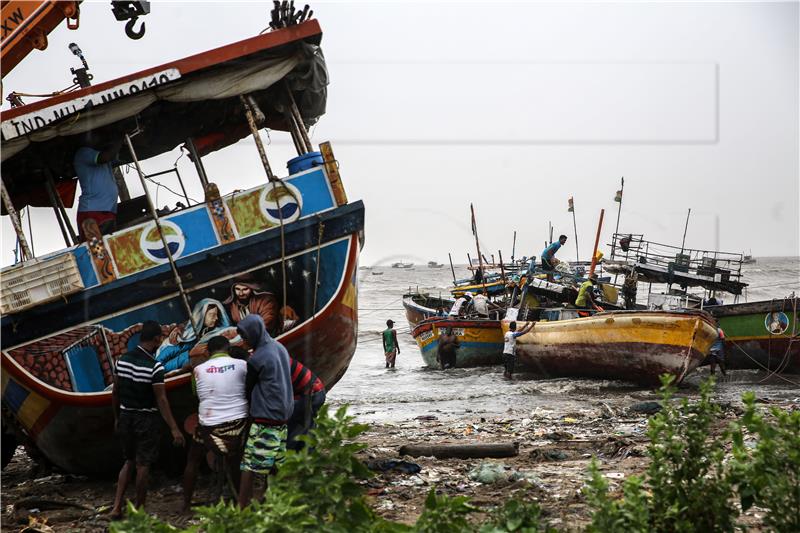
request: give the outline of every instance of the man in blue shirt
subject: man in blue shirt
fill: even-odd
[[[542,251],[541,256],[542,270],[549,271],[553,270],[558,263],[558,260],[554,257],[556,252],[567,242],[567,235],[560,235],[558,241],[554,242],[548,246]]]
[[[81,192],[78,205],[77,223],[81,240],[85,240],[82,224],[86,219],[94,219],[102,234],[112,233],[116,227],[116,219],[118,192],[116,181],[113,173],[112,162],[116,160],[121,146],[121,140],[101,151],[87,145],[81,146],[76,152],[73,159],[73,165],[81,187]]]

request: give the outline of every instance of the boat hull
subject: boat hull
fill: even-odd
[[[766,301],[716,306],[705,308],[717,319],[726,336],[726,366],[730,369],[756,369],[800,374],[800,320],[798,320],[798,307],[800,307],[800,297]]]
[[[440,298],[432,297],[426,294],[413,293],[404,295],[403,300],[403,305],[409,326],[412,330],[422,321],[437,316],[437,307],[444,308],[447,313],[453,305],[453,300],[444,300]]]
[[[87,295],[84,314],[73,314],[69,303],[59,302],[38,323],[38,331],[48,333],[34,339],[25,324],[30,317],[18,317],[18,332],[11,323],[3,322],[2,383],[3,404],[47,459],[67,472],[102,476],[118,469],[123,458],[114,435],[110,385],[112,362],[134,345],[142,320],[154,318],[167,330],[186,317],[178,296],[170,286],[159,281],[159,272],[151,271],[149,276],[137,281],[139,302],[144,294],[149,299],[135,308],[128,305],[125,294],[115,298],[100,291],[94,301]],[[357,332],[357,268],[360,232],[363,228],[363,204],[356,202],[324,214],[324,240],[318,241],[317,225],[302,221],[287,225],[286,232],[287,298],[297,315],[295,325],[276,337],[292,355],[312,368],[330,388],[343,376],[355,351]],[[178,265],[183,275],[194,274],[187,289],[190,302],[196,306],[211,299],[221,302],[232,293],[232,285],[243,272],[265,278],[281,270],[280,246],[275,257],[275,232],[268,232],[215,249],[197,263]],[[180,425],[198,409],[191,391],[190,373],[167,378],[166,390],[175,418]],[[100,381],[98,390],[83,392],[76,376],[86,352],[75,353],[76,347],[82,350],[91,348]],[[161,465],[181,464],[186,451],[172,449],[167,434],[163,436]],[[260,255],[262,261],[255,266],[247,261]],[[220,276],[207,281],[203,276],[216,274]],[[159,286],[166,294],[152,294]],[[271,289],[280,298],[278,286]],[[312,267],[319,263],[318,275]],[[37,307],[31,314],[43,312]]]
[[[550,377],[563,377],[568,376],[620,380],[646,385],[657,385],[662,374],[673,374],[679,382],[703,361],[716,337],[716,329],[707,315],[698,313],[645,312],[613,312],[597,314],[591,317],[549,322],[537,322],[531,331],[517,339],[516,349],[518,365],[527,370]],[[502,328],[507,329],[509,321],[505,320]],[[518,329],[524,326],[518,321]]]
[[[451,326],[461,345],[456,354],[456,367],[470,367],[496,365],[502,361],[503,337],[500,321],[494,320],[468,320],[444,318],[425,320],[412,330],[412,335],[417,343],[424,363],[431,368],[440,368],[437,356],[440,333]]]

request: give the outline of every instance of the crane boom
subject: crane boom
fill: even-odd
[[[1,0],[0,5],[0,14],[2,35],[0,41],[0,72],[3,77],[11,71],[34,49],[43,50],[49,45],[47,37],[65,18],[69,29],[79,28],[80,5],[82,0],[69,1],[65,0]],[[149,1],[112,1],[112,11],[117,20],[128,20],[125,34],[134,39],[140,38],[144,32],[144,23],[139,31],[134,31],[133,26],[138,16],[149,13]]]

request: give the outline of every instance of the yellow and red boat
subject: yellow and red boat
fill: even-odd
[[[456,357],[456,367],[470,367],[491,365],[500,363],[502,359],[503,337],[500,321],[485,319],[465,319],[453,317],[425,319],[412,329],[412,335],[420,348],[420,352],[427,367],[436,368],[440,367],[437,357],[440,333],[451,327],[460,344]]]
[[[532,330],[517,339],[516,350],[519,365],[528,370],[551,377],[571,376],[620,380],[649,385],[658,384],[661,374],[672,374],[678,383],[702,362],[716,338],[714,319],[708,313],[701,311],[612,311],[579,318],[552,317],[556,320],[538,320]],[[504,333],[515,318],[513,310],[509,310],[502,326]],[[518,330],[525,325],[525,321],[517,320]],[[560,310],[577,315],[577,310]]]

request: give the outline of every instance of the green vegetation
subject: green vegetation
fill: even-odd
[[[711,399],[714,383],[711,379],[701,385],[699,401],[675,400],[671,380],[665,378],[661,391],[663,410],[649,420],[649,467],[643,476],[630,476],[621,486],[621,497],[612,494],[607,480],[601,475],[596,460],[592,461],[584,494],[592,516],[588,532],[723,532],[738,528],[737,496],[744,511],[755,505],[767,510],[764,525],[776,532],[800,531],[800,411],[788,412],[773,407],[766,416],[757,411],[753,394],[744,395],[745,415],[728,428],[715,428],[721,409]],[[453,497],[429,491],[422,514],[412,526],[379,517],[368,504],[361,481],[372,475],[354,455],[366,446],[353,442],[367,427],[353,422],[343,406],[331,416],[325,406],[318,415],[317,426],[305,439],[307,446],[302,452],[290,452],[275,478],[271,478],[266,499],[241,510],[226,502],[196,510],[197,524],[182,531],[130,506],[127,520],[111,524],[110,530],[117,533],[174,532],[243,533],[313,531],[339,532],[416,533],[550,533],[556,531],[545,522],[537,503],[511,499],[489,513],[480,525],[467,519],[476,510],[464,496]]]

